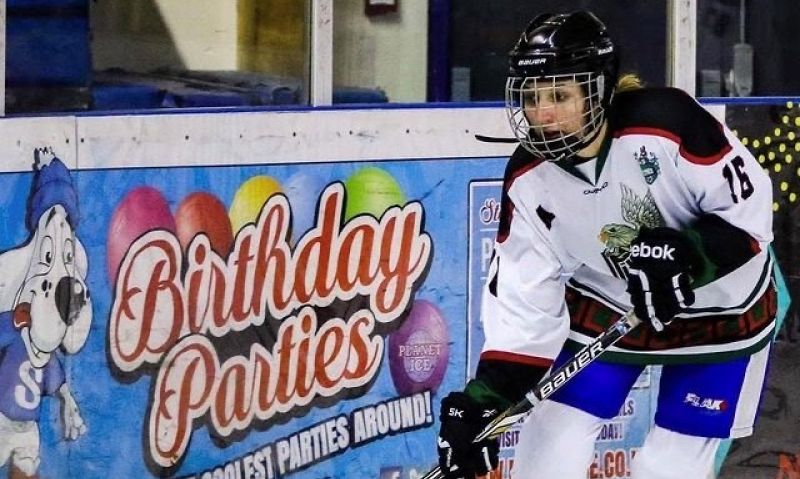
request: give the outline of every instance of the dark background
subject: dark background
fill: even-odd
[[[621,53],[621,72],[637,72],[649,86],[660,86],[666,84],[667,26],[667,0],[536,0],[532,1],[510,0],[449,0],[448,64],[451,68],[469,68],[469,98],[459,97],[458,85],[453,88],[452,100],[502,101],[506,70],[506,55],[528,22],[540,12],[566,12],[579,9],[591,10],[606,24]],[[787,96],[800,94],[800,42],[797,37],[800,2],[792,0],[746,0],[745,40],[754,47],[754,96]],[[740,0],[698,0],[697,15],[697,96],[728,96],[724,77],[732,68],[733,45],[740,42]],[[707,94],[716,90],[707,81],[704,88],[702,69],[718,80],[717,94]]]

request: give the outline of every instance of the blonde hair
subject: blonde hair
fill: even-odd
[[[620,76],[620,77],[617,83],[616,90],[618,92],[623,92],[635,90],[639,89],[644,88],[645,85],[643,81],[637,74],[633,73],[628,73]]]

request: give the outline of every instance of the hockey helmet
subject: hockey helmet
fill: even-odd
[[[557,160],[576,153],[593,141],[600,132],[615,89],[618,72],[618,60],[615,46],[608,35],[604,24],[590,12],[580,11],[567,14],[541,14],[531,21],[509,54],[509,75],[506,83],[505,100],[509,120],[516,137],[526,149],[549,160]],[[572,80],[581,87],[584,97],[582,127],[577,131],[567,131],[556,135],[552,134],[553,130],[560,131],[560,124],[532,125],[525,113],[525,108],[532,108],[543,90],[557,86]]]

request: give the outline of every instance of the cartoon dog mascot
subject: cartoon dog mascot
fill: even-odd
[[[62,403],[62,417],[65,437],[72,441],[85,433],[86,428],[68,384],[61,361],[65,354],[76,354],[86,342],[92,318],[92,305],[85,281],[88,267],[85,249],[74,233],[79,219],[77,196],[68,170],[49,148],[35,151],[34,178],[28,204],[26,223],[30,236],[24,244],[0,254],[0,466],[8,465],[11,479],[36,477],[40,459],[39,419],[42,395],[58,395]]]

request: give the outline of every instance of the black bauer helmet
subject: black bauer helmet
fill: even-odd
[[[554,161],[575,154],[594,140],[600,132],[615,89],[618,73],[618,60],[615,47],[608,35],[604,24],[590,12],[580,11],[567,14],[543,14],[536,17],[527,27],[509,54],[510,67],[505,92],[505,103],[511,127],[522,146],[534,154]],[[551,123],[532,125],[524,111],[539,105],[540,98],[558,99],[557,87],[567,82],[575,82],[580,86],[585,98],[582,114],[582,126],[576,131],[564,131],[565,124],[559,122],[556,115],[550,115]]]

